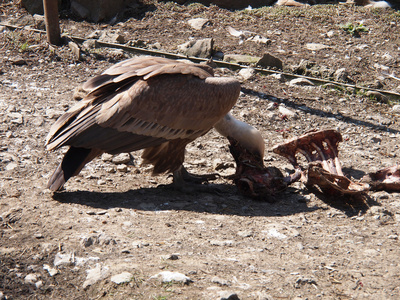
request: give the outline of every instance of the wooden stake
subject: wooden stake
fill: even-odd
[[[59,45],[61,41],[60,32],[59,22],[58,7],[58,0],[43,0],[44,11],[45,15],[45,21],[46,27],[47,39],[49,43],[55,45]]]

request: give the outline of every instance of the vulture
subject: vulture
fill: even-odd
[[[99,75],[92,78],[86,82],[82,86],[88,93],[82,100],[67,111],[53,124],[46,139],[46,150],[55,150],[65,146],[70,146],[48,183],[48,188],[53,191],[61,190],[68,179],[78,174],[87,163],[103,153],[116,154],[144,149],[142,156],[144,164],[153,164],[153,174],[173,172],[173,182],[178,185],[185,185],[190,176],[183,166],[186,145],[206,133],[214,127],[221,135],[234,138],[247,150],[263,157],[264,151],[264,143],[260,133],[253,127],[234,118],[229,112],[239,98],[240,84],[235,78],[214,77],[213,69],[207,65],[183,62],[164,58],[148,57],[137,57],[117,63]]]

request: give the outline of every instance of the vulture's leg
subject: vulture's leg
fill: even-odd
[[[201,185],[201,183],[207,182],[209,180],[216,179],[218,174],[213,174],[197,175],[189,173],[182,164],[177,170],[173,172],[173,187],[181,191],[190,193],[197,192],[212,192],[212,189],[208,186]]]
[[[178,181],[196,183],[200,184],[208,181],[209,180],[214,180],[217,178],[218,174],[214,173],[215,174],[207,174],[201,175],[193,174],[188,172],[182,164],[177,170],[173,172],[173,177],[174,181]]]

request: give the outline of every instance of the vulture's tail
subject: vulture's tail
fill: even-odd
[[[81,171],[85,164],[89,162],[93,159],[99,155],[103,153],[103,151],[96,149],[89,149],[73,147],[71,146],[65,155],[62,161],[57,168],[49,180],[47,188],[53,191],[60,191],[63,187],[67,180],[73,176],[77,175]]]

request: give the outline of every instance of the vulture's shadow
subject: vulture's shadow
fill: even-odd
[[[183,210],[197,212],[203,212],[217,214],[247,216],[279,216],[292,215],[303,212],[308,212],[318,210],[319,206],[313,207],[308,207],[306,199],[294,189],[290,187],[279,194],[268,200],[274,202],[260,201],[254,200],[239,194],[235,186],[224,184],[209,184],[210,192],[201,192],[194,194],[189,194],[174,190],[169,186],[161,185],[156,187],[144,188],[122,192],[74,191],[72,192],[66,191],[53,194],[53,199],[63,203],[73,203],[94,208],[105,209],[117,208],[136,209],[150,211]]]
[[[240,195],[234,185],[220,184],[209,184],[210,189],[207,193],[203,191],[195,194],[189,194],[174,190],[169,185],[160,185],[156,187],[143,188],[121,192],[74,191],[70,192],[66,191],[53,194],[53,199],[63,203],[73,203],[94,208],[103,209],[120,208],[131,209],[135,209],[147,211],[159,211],[180,210],[214,214],[248,216],[285,216],[314,211],[322,208],[317,204],[310,205],[308,194],[313,193],[323,202],[336,208],[343,211],[346,215],[351,216],[362,214],[367,210],[371,203],[370,198],[366,207],[363,203],[357,201],[352,205],[345,204],[348,202],[334,200],[316,190],[298,189],[290,187],[278,194],[265,201],[254,200],[244,196]],[[348,203],[354,203],[350,201]]]

